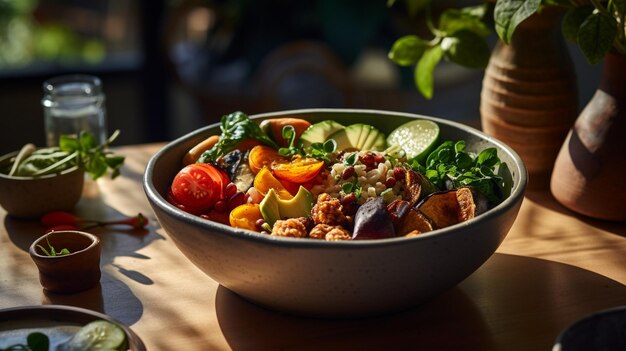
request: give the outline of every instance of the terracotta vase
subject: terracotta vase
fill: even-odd
[[[571,210],[594,218],[621,221],[626,220],[626,153],[626,56],[612,53],[606,56],[599,88],[581,113],[567,137],[556,160],[551,180],[551,190],[556,199]]]
[[[509,45],[499,42],[493,52],[483,80],[480,109],[482,129],[488,134],[493,136],[511,146],[520,156],[525,163],[529,174],[529,188],[548,188],[550,176],[554,161],[563,142],[578,113],[578,96],[574,67],[560,30],[561,9],[554,7],[547,7],[541,13],[533,15],[518,26]]]

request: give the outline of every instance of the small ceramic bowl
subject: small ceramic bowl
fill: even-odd
[[[31,246],[29,250],[30,255],[39,270],[39,275],[41,284],[45,290],[56,293],[73,293],[83,291],[93,287],[99,283],[101,275],[100,267],[101,245],[98,237],[89,233],[78,231],[53,231],[37,239]],[[69,254],[54,256],[49,256],[40,248],[42,247],[49,251],[51,245],[58,253],[64,248],[69,249]]]
[[[552,351],[559,351],[608,350],[626,350],[626,306],[618,307],[597,312],[587,316],[575,322],[563,331],[558,337]]]
[[[59,173],[38,177],[25,177],[9,176],[0,172],[0,204],[12,217],[27,218],[36,218],[51,210],[71,210],[81,198],[84,181],[84,172],[76,166]],[[0,157],[0,167],[9,162],[18,152],[14,152]]]
[[[317,240],[275,237],[232,227],[183,212],[166,200],[172,180],[181,167],[181,161],[189,149],[209,136],[220,133],[219,123],[200,129],[171,142],[152,157],[146,168],[143,183],[147,197],[160,223],[173,242],[189,260],[221,285],[254,302],[267,307],[300,315],[330,317],[350,317],[383,314],[418,305],[451,288],[470,275],[491,256],[506,236],[516,217],[523,199],[527,181],[526,170],[519,156],[508,146],[472,128],[446,120],[397,112],[366,110],[312,109],[271,113],[251,117],[256,120],[283,117],[305,118],[313,123],[325,120],[334,120],[344,125],[355,123],[371,124],[387,134],[396,127],[417,118],[434,120],[440,127],[442,140],[465,140],[467,149],[474,152],[490,147],[496,148],[499,158],[507,164],[512,174],[514,185],[510,196],[500,204],[472,220],[410,238],[403,237],[375,240],[341,241],[333,242]]]

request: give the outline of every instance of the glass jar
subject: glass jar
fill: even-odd
[[[51,78],[43,83],[44,96],[42,102],[44,113],[47,146],[57,146],[61,135],[65,134],[75,136],[79,135],[81,131],[90,132],[100,144],[105,143],[107,136],[105,98],[102,88],[101,80],[97,77],[88,75],[68,75]]]

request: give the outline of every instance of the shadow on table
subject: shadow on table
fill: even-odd
[[[540,259],[496,253],[487,263],[457,287],[414,309],[381,317],[349,320],[331,320],[304,318],[279,313],[254,305],[220,285],[216,298],[216,312],[221,329],[232,350],[273,349],[323,350],[348,349],[370,350],[402,348],[451,350],[549,350],[560,331],[577,319],[596,310],[626,304],[626,286],[592,272],[572,266]]]
[[[56,304],[71,305],[105,313],[125,324],[132,324],[138,321],[143,312],[143,305],[126,284],[103,270],[100,284],[95,288],[76,294],[66,295],[49,293],[42,290],[42,304]],[[116,268],[118,272],[140,284],[147,285],[153,285],[152,279],[138,271],[126,268],[114,260],[119,257],[130,257],[142,260],[152,259],[138,252],[156,240],[164,240],[163,236],[157,233],[158,223],[150,212],[149,224],[147,228],[139,230],[121,226],[111,226],[96,228],[87,231],[101,238],[102,251],[100,267],[110,266]],[[123,218],[130,214],[125,215],[104,203],[99,195],[97,186],[93,183],[85,188],[83,196],[73,212],[77,215],[86,218],[97,220],[111,220]],[[26,252],[34,240],[43,235],[46,230],[37,220],[23,220],[5,216],[4,223],[9,238],[17,247]]]
[[[542,190],[527,190],[525,195],[527,199],[532,201],[552,211],[565,215],[575,217],[581,221],[592,227],[598,228],[622,237],[626,237],[626,226],[623,221],[619,222],[602,220],[595,219],[582,215],[570,210],[559,203],[552,195],[548,189]]]

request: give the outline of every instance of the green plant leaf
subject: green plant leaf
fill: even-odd
[[[511,40],[513,33],[518,25],[537,11],[541,4],[541,0],[498,0],[494,9],[495,28],[497,33],[501,40],[508,44]]]
[[[593,13],[594,7],[590,5],[587,5],[574,8],[568,11],[564,16],[562,22],[562,33],[565,39],[576,44],[579,30],[583,22]]]
[[[435,68],[442,58],[444,53],[440,46],[434,46],[426,51],[418,63],[415,69],[415,77],[414,75],[415,82],[421,94],[428,99],[431,99],[433,95],[434,85],[434,72]]]
[[[388,55],[389,59],[401,66],[411,66],[417,64],[424,52],[428,47],[427,43],[415,35],[408,35],[400,38],[395,41]]]
[[[463,30],[468,30],[480,36],[485,37],[489,35],[490,31],[486,24],[481,21],[480,17],[476,17],[472,13],[463,11],[458,9],[448,9],[441,14],[439,21],[439,30],[446,34],[448,36]]]
[[[470,6],[460,9],[462,12],[470,15],[478,19],[483,19],[487,13],[488,9],[489,8],[487,4],[481,4],[483,5]]]
[[[61,135],[59,141],[59,148],[64,151],[68,152],[72,152],[80,149],[80,144],[77,138],[72,137],[68,135]]]
[[[94,157],[89,161],[89,165],[87,169],[87,170],[91,176],[94,180],[102,176],[106,173],[108,167],[106,162],[102,156],[100,155],[94,155]]]
[[[449,37],[444,38],[441,43],[441,47],[445,53],[445,57],[451,61],[460,65],[470,68],[484,68],[488,64],[491,52],[487,44],[484,39],[475,33],[467,30],[462,30]]]
[[[40,332],[34,332],[27,335],[27,344],[30,350],[35,351],[48,351],[50,344],[48,336]]]
[[[577,42],[588,62],[592,64],[595,64],[601,61],[611,48],[616,35],[616,28],[617,24],[614,18],[603,14],[599,12],[595,12],[583,22],[578,33]]]
[[[95,137],[90,133],[82,131],[79,138],[79,142],[81,145],[83,150],[89,150],[98,146],[98,142]]]
[[[624,16],[624,15],[626,12],[626,0],[613,0],[612,3],[615,9],[616,10],[617,10],[620,15]]]

